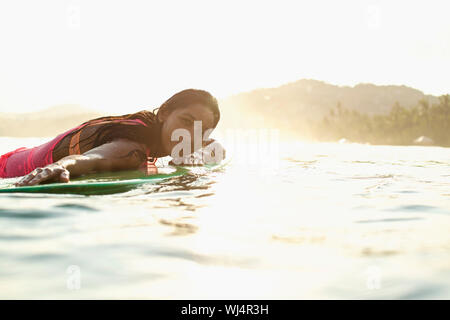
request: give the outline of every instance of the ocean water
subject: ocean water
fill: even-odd
[[[186,176],[175,177],[156,185],[144,185],[126,193],[100,196],[26,194],[0,194],[0,298],[113,299],[442,299],[450,299],[450,149],[437,147],[409,147],[322,143],[289,142],[280,144],[277,153],[271,155],[264,164],[239,158],[239,152],[231,153],[231,162],[220,170],[210,172],[199,169]],[[42,139],[18,139],[0,138],[0,155],[20,146],[37,144]],[[12,179],[2,179],[0,186],[5,186]]]

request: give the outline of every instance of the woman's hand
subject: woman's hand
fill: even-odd
[[[15,186],[30,186],[38,184],[45,181],[50,182],[69,182],[70,173],[65,167],[60,164],[56,163],[51,163],[53,164],[48,165],[43,168],[37,168],[27,175],[25,176],[19,181],[15,183]]]
[[[204,147],[196,151],[187,156],[175,158],[169,162],[169,165],[195,166],[200,166],[206,164],[216,164],[221,162],[225,158],[226,152],[223,146],[212,138],[204,143]]]

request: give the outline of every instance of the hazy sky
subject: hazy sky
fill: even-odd
[[[19,112],[34,111],[58,104],[73,103],[112,113],[130,112],[158,106],[173,94],[188,87],[206,89],[219,98],[235,93],[261,87],[272,87],[303,78],[312,78],[340,85],[353,85],[363,81],[378,84],[404,84],[434,95],[450,93],[450,36],[449,1],[300,1],[228,0],[148,1],[48,0],[32,1],[0,1],[0,112]]]

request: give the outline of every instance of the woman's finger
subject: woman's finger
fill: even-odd
[[[16,184],[16,186],[21,186],[26,185],[29,181],[35,177],[35,173],[33,172],[31,173],[30,173],[24,177],[19,181]]]
[[[28,182],[28,185],[34,185],[44,181],[50,180],[56,176],[55,170],[53,170],[49,168],[45,168],[40,170],[40,174],[39,172],[33,179]]]
[[[34,177],[44,170],[40,167],[35,169],[26,176],[25,177],[22,182],[25,183],[27,183],[31,180],[35,178]]]
[[[27,185],[31,186],[36,184],[42,181],[42,174],[38,173],[40,174],[38,174],[32,179],[26,183]]]
[[[59,180],[62,182],[69,182],[70,180],[70,173],[69,171],[65,169],[66,170],[64,170],[60,173]]]

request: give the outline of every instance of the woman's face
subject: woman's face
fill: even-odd
[[[197,151],[193,148],[203,145],[204,141],[203,140],[205,131],[209,130],[211,133],[214,123],[214,116],[212,111],[202,104],[194,104],[188,107],[176,109],[169,113],[165,112],[159,112],[158,115],[162,121],[161,138],[162,147],[166,155],[171,155],[173,148],[185,138],[178,138],[174,141],[171,140],[172,134],[176,129],[185,129],[189,133],[191,141],[191,145],[190,149],[192,152]],[[194,121],[201,121],[201,137],[197,132],[197,134],[202,140],[194,145]],[[198,128],[200,128],[197,123]]]

